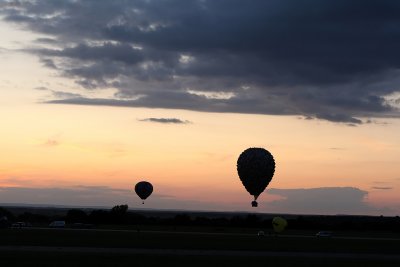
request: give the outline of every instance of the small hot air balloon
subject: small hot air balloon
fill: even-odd
[[[152,184],[146,181],[139,181],[135,186],[135,191],[138,196],[142,199],[142,204],[144,204],[144,200],[148,198],[152,193],[153,192],[153,188]]]
[[[263,192],[268,185],[272,178],[274,174],[275,168],[275,162],[273,157],[271,153],[263,148],[249,148],[241,153],[237,161],[237,169],[239,177],[247,191],[254,196],[254,201],[251,203],[253,207],[258,207],[257,199],[259,195]]]
[[[287,225],[287,220],[281,217],[274,217],[272,221],[272,225],[274,232],[279,233],[280,233],[284,231]]]

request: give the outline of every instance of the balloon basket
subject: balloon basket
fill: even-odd
[[[251,203],[252,207],[258,207],[258,203],[256,201],[252,201]]]

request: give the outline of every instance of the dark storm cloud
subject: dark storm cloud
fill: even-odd
[[[374,208],[370,206],[364,201],[369,192],[353,187],[324,187],[322,188],[292,189],[276,189],[272,188],[267,190],[267,194],[277,195],[283,198],[282,199],[267,203],[272,209],[287,210],[296,213],[331,214],[369,214],[374,212]]]
[[[151,122],[167,124],[186,124],[190,123],[189,121],[185,120],[183,120],[175,118],[148,118],[144,119],[140,119],[140,121],[144,121]]]
[[[231,0],[153,1],[79,1],[21,1],[16,5],[8,5],[0,11],[6,21],[18,23],[33,31],[48,35],[35,43],[51,44],[55,48],[31,47],[25,51],[37,54],[48,67],[57,67],[61,74],[70,77],[85,88],[93,90],[105,87],[114,87],[119,91],[118,96],[132,97],[138,95],[145,96],[131,106],[181,108],[204,111],[297,115],[356,125],[362,123],[364,118],[375,117],[399,117],[398,110],[389,105],[385,96],[399,91],[400,43],[400,2],[388,0],[327,1],[262,0],[248,1]],[[65,99],[65,103],[127,105],[127,101],[116,99],[106,100]],[[231,93],[231,97],[222,99],[189,95],[187,92]],[[182,98],[191,104],[181,104]]]
[[[133,49],[130,45],[126,44],[121,44],[115,45],[108,43],[104,44],[99,46],[90,46],[85,44],[81,44],[77,46],[70,48],[65,48],[61,50],[54,50],[48,49],[38,50],[37,53],[57,57],[62,57],[74,59],[78,59],[86,61],[111,61],[122,62],[129,65],[129,64],[133,65],[144,60],[142,56],[139,49]]]
[[[21,6],[21,2],[17,0],[11,0],[9,1],[5,0],[5,1],[0,3],[0,8],[17,8]]]

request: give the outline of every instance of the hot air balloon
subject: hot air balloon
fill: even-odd
[[[153,192],[153,188],[152,184],[146,181],[139,181],[135,186],[135,191],[138,196],[142,199],[142,204],[144,204],[144,200],[148,198],[152,193]]]
[[[281,217],[274,217],[272,221],[272,225],[274,232],[279,233],[281,233],[286,228],[287,224],[287,220]]]
[[[275,168],[275,162],[272,154],[268,151],[262,148],[248,148],[241,153],[237,161],[237,169],[239,177],[247,191],[254,196],[254,201],[251,203],[253,207],[258,207],[257,199],[259,195],[263,192],[271,180],[274,174]]]

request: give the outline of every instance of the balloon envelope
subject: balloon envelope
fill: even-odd
[[[149,197],[152,193],[153,192],[153,188],[152,184],[146,181],[140,181],[142,182],[138,182],[135,186],[135,191],[138,196],[143,200],[144,200]]]
[[[247,191],[252,195],[253,195],[255,200],[265,189],[271,180],[274,174],[275,168],[275,162],[272,154],[268,151],[262,148],[249,148],[241,153],[237,161],[237,169],[239,177]]]
[[[273,230],[277,233],[283,232],[286,227],[287,225],[287,220],[281,217],[274,217],[272,221]]]

